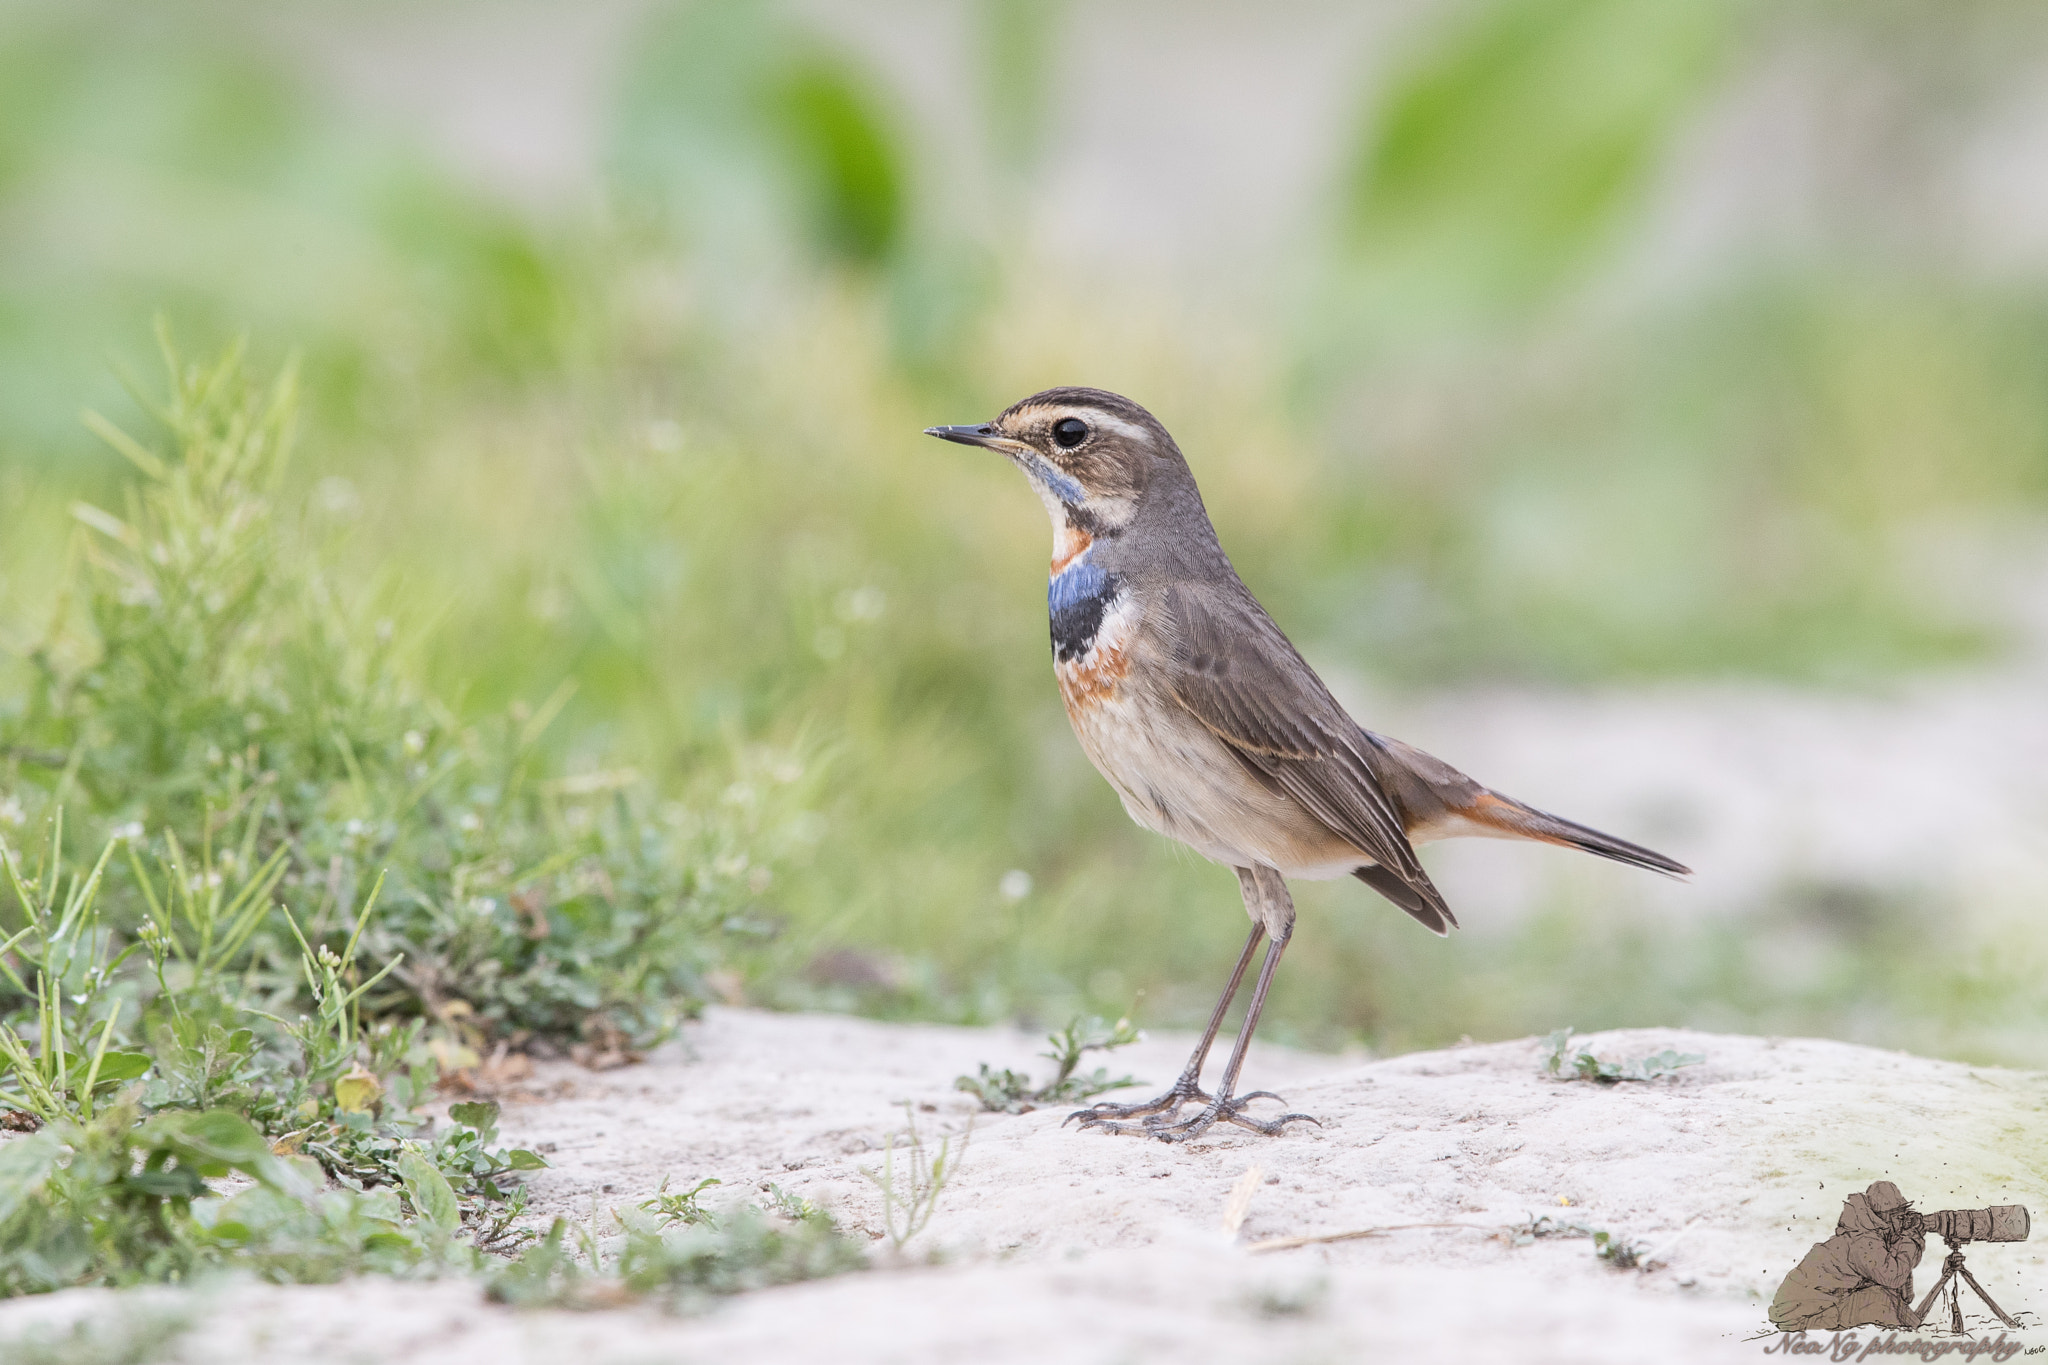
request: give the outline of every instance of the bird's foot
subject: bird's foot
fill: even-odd
[[[1092,1128],[1107,1132],[1149,1137],[1165,1142],[1186,1142],[1202,1135],[1219,1122],[1226,1122],[1268,1136],[1281,1136],[1287,1123],[1299,1120],[1320,1125],[1320,1121],[1305,1113],[1289,1112],[1268,1120],[1257,1119],[1244,1111],[1251,1100],[1265,1098],[1283,1104],[1285,1100],[1271,1091],[1256,1091],[1242,1096],[1210,1098],[1201,1110],[1187,1119],[1175,1120],[1176,1105],[1173,1111],[1160,1112],[1137,1123],[1113,1122],[1107,1117],[1081,1111],[1083,1130]]]
[[[1201,1089],[1196,1075],[1184,1073],[1170,1090],[1150,1101],[1142,1103],[1120,1104],[1104,1101],[1069,1114],[1062,1126],[1077,1119],[1081,1120],[1083,1128],[1110,1121],[1155,1116],[1162,1121],[1177,1114],[1182,1107],[1192,1101],[1211,1103],[1212,1097]]]

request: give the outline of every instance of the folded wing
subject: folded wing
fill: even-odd
[[[1362,878],[1432,931],[1443,935],[1457,921],[1415,856],[1399,814],[1375,771],[1378,756],[1373,739],[1348,716],[1270,618],[1241,585],[1181,584],[1169,590],[1166,637],[1172,695],[1199,723],[1223,740],[1242,762],[1374,863],[1382,874]]]

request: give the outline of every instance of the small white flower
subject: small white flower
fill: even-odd
[[[648,423],[645,432],[646,443],[651,450],[663,454],[673,454],[679,452],[684,446],[684,432],[681,424],[672,419],[656,419]]]
[[[313,490],[313,502],[320,511],[336,517],[350,517],[360,510],[361,500],[355,485],[345,477],[330,474],[318,481]]]
[[[998,885],[999,892],[1004,899],[1013,903],[1021,901],[1031,893],[1034,884],[1031,875],[1022,869],[1012,869],[1002,876]]]
[[[837,603],[837,612],[842,619],[849,622],[870,622],[880,619],[886,610],[887,600],[885,592],[879,587],[868,585],[841,594]]]
[[[458,828],[467,833],[473,833],[481,828],[482,822],[479,816],[473,811],[465,811],[456,821]]]
[[[146,836],[144,828],[140,821],[130,821],[115,828],[112,832],[112,838],[126,842],[138,842]],[[0,812],[0,820],[4,820],[4,812]]]
[[[425,750],[425,737],[417,730],[409,730],[403,735],[402,744],[405,754],[410,757],[419,757]]]
[[[25,813],[17,797],[10,795],[0,800],[0,826],[15,827],[21,825],[25,819]]]

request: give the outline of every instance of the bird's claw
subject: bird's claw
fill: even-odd
[[[1184,1106],[1193,1100],[1207,1105],[1213,1098],[1190,1077],[1183,1076],[1172,1089],[1152,1100],[1142,1103],[1120,1104],[1104,1101],[1070,1113],[1061,1125],[1080,1119],[1084,1129],[1094,1123],[1150,1116],[1164,1117],[1176,1114]]]
[[[1280,1096],[1266,1090],[1235,1097],[1210,1098],[1198,1113],[1186,1119],[1174,1121],[1180,1102],[1154,1110],[1140,1123],[1112,1122],[1112,1115],[1091,1110],[1078,1111],[1068,1119],[1080,1118],[1082,1130],[1097,1129],[1109,1133],[1149,1137],[1168,1143],[1189,1141],[1205,1133],[1218,1122],[1226,1122],[1268,1136],[1281,1136],[1287,1123],[1299,1120],[1321,1125],[1313,1116],[1296,1112],[1285,1113],[1271,1120],[1256,1119],[1243,1111],[1252,1099],[1269,1098],[1284,1104]],[[1144,1110],[1150,1106],[1126,1106],[1131,1109]]]

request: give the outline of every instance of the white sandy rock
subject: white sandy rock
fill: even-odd
[[[535,1211],[579,1218],[709,1174],[723,1178],[725,1198],[756,1197],[769,1183],[830,1206],[848,1226],[880,1232],[880,1195],[863,1174],[911,1104],[927,1136],[975,1123],[970,1149],[912,1255],[944,1260],[747,1295],[699,1319],[673,1319],[642,1309],[586,1314],[496,1309],[466,1283],[226,1289],[173,1350],[180,1360],[507,1362],[513,1360],[957,1361],[1344,1360],[1433,1356],[1461,1361],[1737,1360],[1758,1356],[1776,1281],[1832,1226],[1847,1193],[1890,1178],[1922,1209],[2019,1202],[2042,1209],[2048,1077],[1916,1058],[1838,1043],[1636,1029],[1580,1040],[1603,1058],[1637,1057],[1671,1047],[1707,1060],[1656,1083],[1604,1086],[1542,1077],[1531,1039],[1364,1062],[1255,1046],[1246,1076],[1323,1121],[1271,1141],[1233,1128],[1182,1147],[1061,1128],[1061,1112],[981,1116],[950,1081],[979,1062],[1044,1070],[1026,1034],[720,1009],[644,1065],[598,1074],[549,1067],[534,1088],[555,1098],[505,1108],[507,1137],[550,1150],[554,1167],[532,1179]],[[1987,1289],[2030,1328],[2044,1288],[2039,1243],[1973,1248],[1970,1262]],[[1582,1236],[1517,1241],[1501,1230],[1545,1217],[1610,1233],[1643,1249],[1648,1270],[1613,1270]],[[87,1314],[103,1295],[81,1291],[0,1307],[0,1333]],[[1158,1036],[1111,1059],[1163,1088],[1190,1041]],[[1456,1224],[1288,1249],[1252,1250],[1259,1242],[1415,1223]],[[1222,1226],[1231,1189],[1258,1167],[1236,1236]],[[1923,1263],[1922,1285],[1939,1269],[1939,1243]],[[1999,1329],[1973,1304],[1971,1330]]]

